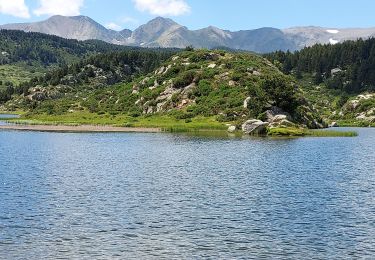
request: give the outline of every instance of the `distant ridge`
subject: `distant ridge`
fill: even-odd
[[[310,46],[318,43],[323,44],[335,44],[347,40],[355,40],[359,38],[367,39],[375,36],[375,28],[358,29],[346,29],[315,27],[295,27],[282,30],[274,28],[263,28],[252,30],[245,30],[233,32],[212,26],[197,30],[190,30],[186,27],[181,25],[170,19],[166,18],[158,17],[141,26],[133,31],[126,29],[119,31],[109,30],[89,17],[85,16],[53,16],[44,21],[31,23],[8,24],[0,26],[0,29],[20,30],[30,32],[37,32],[59,36],[64,38],[82,40],[96,39],[115,44],[124,45],[146,47],[164,47],[183,48],[191,45],[198,48],[214,48],[219,46],[234,49],[239,49],[263,53],[279,50],[288,50],[293,51],[301,49],[306,46]]]

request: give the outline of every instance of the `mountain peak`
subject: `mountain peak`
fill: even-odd
[[[143,25],[138,28],[133,32],[132,39],[134,43],[141,44],[142,47],[146,42],[152,42],[159,38],[162,35],[167,32],[172,32],[182,27],[182,26],[177,23],[171,19],[167,18],[159,17],[154,18],[154,19]]]
[[[173,20],[169,18],[159,17],[161,16],[157,17],[149,21],[146,25],[151,25],[155,24],[167,26],[180,25]]]
[[[91,18],[87,16],[80,15],[76,16],[68,16],[58,15],[54,15],[50,17],[46,20],[61,19],[73,19],[77,20],[82,19],[90,19],[91,21]]]
[[[87,22],[95,24],[99,24],[91,18],[87,16],[80,15],[76,16],[69,16],[55,15],[53,16],[52,16],[45,21],[43,22],[54,21],[70,21],[83,22]]]
[[[266,27],[253,30],[230,31],[211,26],[202,29],[194,30],[190,30],[171,19],[159,16],[139,27],[134,31],[127,30],[117,31],[111,30],[106,28],[89,17],[84,15],[74,16],[69,16],[55,15],[44,21],[33,23],[11,24],[0,26],[0,29],[19,30],[30,32],[37,32],[59,36],[64,38],[82,40],[96,39],[112,43],[134,46],[150,47],[181,48],[191,45],[197,48],[213,48],[220,46],[235,49],[239,49],[261,53],[270,52],[277,50],[288,50],[293,51],[319,43],[324,44],[354,40],[358,38],[366,39],[375,36],[375,28],[359,29],[339,29],[310,26],[300,27],[294,27],[282,30],[270,27]]]

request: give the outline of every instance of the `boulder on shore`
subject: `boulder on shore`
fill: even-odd
[[[339,127],[339,126],[337,122],[333,122],[328,126],[331,127]]]
[[[269,124],[268,122],[264,122],[260,120],[254,119],[253,119],[246,121],[242,126],[242,131],[247,134],[251,135],[255,135],[262,134],[266,133],[266,129]]]
[[[230,125],[232,126],[229,126],[227,131],[230,133],[232,133],[236,131],[236,126]]]

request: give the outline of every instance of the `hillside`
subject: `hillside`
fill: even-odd
[[[94,39],[122,45],[145,47],[180,48],[184,48],[187,46],[193,46],[196,48],[206,48],[210,49],[220,46],[232,49],[238,49],[260,53],[266,53],[280,50],[285,51],[289,50],[292,51],[299,50],[307,46],[311,46],[315,44],[334,44],[343,42],[347,40],[367,39],[375,36],[375,28],[354,29],[346,28],[301,27],[297,27],[284,29],[272,28],[245,29],[238,31],[231,31],[211,26],[202,29],[192,30],[168,18],[158,17],[140,26],[133,31],[126,29],[119,31],[110,30],[106,28],[87,16],[74,16],[70,17],[62,16],[53,16],[46,20],[34,23],[8,24],[0,26],[0,29],[9,29],[45,33],[71,39],[83,40]]]
[[[21,108],[30,110],[29,117],[47,120],[60,120],[74,122],[88,122],[82,118],[95,120],[93,122],[111,122],[119,124],[133,123],[153,118],[168,120],[172,119],[176,125],[182,123],[188,127],[201,119],[213,120],[214,125],[234,124],[239,127],[249,119],[259,119],[273,126],[303,126],[313,128],[321,128],[324,124],[303,97],[292,77],[286,76],[268,61],[259,56],[246,53],[232,53],[224,51],[190,50],[175,55],[159,67],[155,67],[156,63],[151,63],[142,70],[138,70],[140,64],[147,65],[139,57],[143,57],[148,61],[153,60],[148,52],[141,52],[130,61],[121,56],[106,55],[107,60],[100,56],[95,59],[89,59],[85,62],[68,67],[64,74],[58,71],[53,73],[58,79],[53,81],[48,75],[41,81],[33,80],[24,94],[8,102],[5,107],[14,109]],[[123,65],[112,68],[126,68],[121,83],[100,81],[108,78],[101,65],[117,63]],[[153,72],[145,74],[152,66]],[[148,126],[158,126],[154,125],[150,122]]]
[[[371,124],[375,123],[374,117],[375,104],[373,94],[375,90],[375,38],[366,40],[348,41],[341,44],[331,45],[316,45],[294,53],[286,52],[276,52],[265,56],[281,69],[284,73],[294,75],[303,87],[306,97],[311,100],[322,115],[331,120],[341,120],[354,122],[365,125]]]
[[[117,51],[129,49],[131,47],[120,46],[94,40],[86,41],[69,40],[55,36],[38,33],[27,33],[20,31],[0,30],[0,88],[7,86],[12,86],[29,80],[34,77],[43,75],[47,70],[76,62],[91,55],[113,51]]]
[[[129,47],[115,45],[99,41],[82,41],[67,39],[51,35],[31,32],[27,33],[21,31],[1,30],[0,33],[0,65],[9,64],[13,64],[19,62],[24,62],[31,65],[38,65],[47,66],[57,64],[66,64],[74,62],[89,55],[106,52],[123,50]]]
[[[0,33],[0,102],[4,102],[10,99],[12,94],[22,92],[22,88],[25,88],[24,84],[32,79],[43,79],[43,76],[46,72],[48,77],[52,77],[48,72],[54,72],[59,71],[60,75],[66,69],[68,65],[82,61],[92,56],[112,52],[118,52],[126,50],[135,50],[140,48],[122,46],[111,44],[96,40],[82,41],[67,39],[55,36],[38,33],[26,33],[21,31],[1,30]],[[160,52],[168,52],[168,50],[160,50]]]

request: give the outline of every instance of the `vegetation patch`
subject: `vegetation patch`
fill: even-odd
[[[270,136],[287,136],[296,137],[300,136],[321,137],[353,137],[358,136],[358,133],[354,131],[344,131],[322,130],[312,130],[308,129],[290,128],[269,128],[267,131],[267,135]]]

